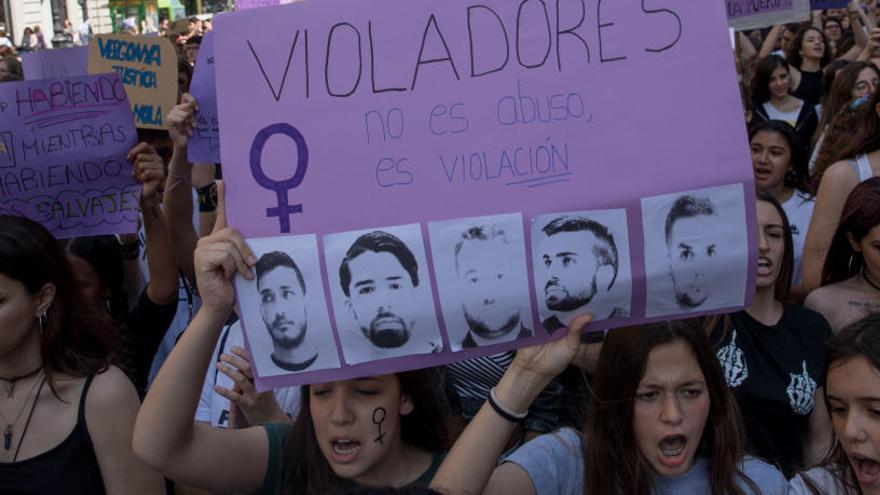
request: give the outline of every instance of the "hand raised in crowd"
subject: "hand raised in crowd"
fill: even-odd
[[[519,349],[511,367],[519,370],[533,373],[548,382],[561,373],[572,361],[576,356],[585,352],[585,345],[581,344],[580,337],[583,330],[592,319],[592,314],[587,313],[576,316],[569,324],[570,328],[566,336],[555,341]]]
[[[134,146],[129,152],[127,156],[128,160],[133,163],[133,176],[143,185],[141,197],[141,204],[144,209],[156,207],[161,202],[159,195],[160,189],[165,179],[164,166],[163,161],[154,148],[145,142],[141,142]]]
[[[217,181],[218,190],[217,199],[217,216],[213,231],[210,235],[199,240],[194,255],[195,274],[203,308],[207,310],[227,313],[232,310],[234,299],[233,277],[237,273],[249,280],[253,278],[251,267],[257,262],[256,258],[238,231],[227,227],[225,207],[225,189],[222,181]]]
[[[172,108],[166,118],[168,126],[169,134],[173,143],[176,148],[182,148],[186,146],[189,138],[192,134],[195,127],[195,117],[194,113],[198,110],[198,104],[194,97],[188,93],[184,93],[181,98],[181,102]]]
[[[229,423],[230,427],[240,428],[251,426],[270,421],[284,421],[287,417],[279,405],[273,391],[257,392],[254,385],[254,377],[246,351],[242,347],[234,346],[230,349],[231,354],[222,354],[216,368],[233,381],[234,386],[231,390],[218,385],[214,386],[214,391],[230,401],[230,416]]]
[[[880,47],[880,28],[870,28],[869,33],[868,40],[864,50],[867,53],[869,57],[877,53],[877,52]]]

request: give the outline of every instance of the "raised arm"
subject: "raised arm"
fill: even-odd
[[[482,407],[452,447],[431,483],[431,487],[443,493],[501,493],[508,488],[515,489],[517,493],[523,493],[524,487],[532,486],[525,471],[514,465],[506,464],[496,467],[496,461],[501,454],[509,437],[517,425],[504,418],[487,402]],[[512,412],[526,411],[547,384],[569,364],[579,350],[581,331],[592,318],[590,315],[580,315],[571,322],[568,334],[562,339],[542,345],[519,349],[513,362],[495,388],[495,396],[501,406]]]
[[[171,303],[177,298],[178,286],[178,269],[174,250],[167,224],[160,205],[159,189],[165,178],[163,160],[152,147],[145,143],[140,143],[129,151],[128,159],[134,163],[135,176],[143,185],[140,204],[145,230],[147,259],[150,278],[150,282],[147,288],[147,296],[154,303],[160,305]]]
[[[188,137],[192,134],[195,123],[194,113],[197,108],[197,102],[190,94],[184,94],[181,99],[181,103],[175,106],[169,113],[166,119],[169,127],[169,132],[173,145],[173,153],[169,165],[164,197],[164,210],[174,243],[180,268],[191,284],[195,284],[193,261],[193,254],[198,238],[192,222],[193,212],[192,185],[192,165],[187,158]]]
[[[221,327],[231,312],[234,302],[233,277],[237,274],[252,279],[251,266],[257,261],[238,232],[226,227],[221,185],[218,197],[218,218],[211,235],[199,241],[194,264],[202,301],[202,306],[159,372],[142,406],[135,425],[133,446],[137,456],[173,480],[204,489],[227,492],[254,492],[261,486],[268,462],[268,439],[261,427],[237,430],[215,429],[193,420],[204,380]]]
[[[768,33],[758,53],[758,58],[762,59],[770,55],[775,49],[784,28],[785,29],[784,25],[779,24],[772,27]]]
[[[802,262],[802,275],[803,285],[806,290],[811,290],[817,288],[821,285],[821,276],[826,256],[841,215],[846,198],[858,183],[858,178],[849,163],[845,161],[841,161],[830,166],[822,176],[816,198],[816,202],[805,241]]]

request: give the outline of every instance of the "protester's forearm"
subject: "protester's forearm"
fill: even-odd
[[[187,279],[194,284],[193,254],[198,239],[192,221],[193,212],[191,184],[192,166],[187,159],[187,147],[176,147],[170,162],[164,198],[164,210],[178,264]]]
[[[430,485],[442,492],[455,493],[482,493],[511,434],[517,425],[501,417],[487,401],[454,444]],[[511,367],[495,388],[497,400],[506,407],[515,412],[527,410],[547,384],[548,380],[529,372],[525,372]]]
[[[203,307],[196,315],[163,365],[153,383],[138,414],[133,437],[133,444],[138,456],[153,466],[161,466],[172,460],[175,453],[184,451],[187,441],[193,436],[194,418],[205,377],[205,371],[209,366],[219,333],[228,314],[212,308]]]
[[[783,27],[782,25],[774,25],[769,32],[763,43],[757,57],[762,58],[769,56],[773,52],[781,34]]]
[[[150,276],[150,283],[147,289],[147,295],[151,301],[157,304],[168,304],[177,298],[178,284],[178,269],[172,241],[162,209],[156,205],[142,207],[142,213],[145,231],[148,268]]]

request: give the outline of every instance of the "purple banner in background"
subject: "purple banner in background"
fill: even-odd
[[[591,310],[597,317],[592,329],[734,310],[748,304],[755,279],[754,185],[724,6],[720,2],[699,0],[605,1],[563,0],[556,2],[372,0],[320,0],[237,13],[216,18],[215,67],[229,224],[247,236],[259,259],[258,282],[236,281],[241,318],[259,389],[302,383],[324,382],[425,367],[491,354],[556,338],[575,313]]]
[[[192,82],[190,86],[190,92],[197,101],[199,110],[195,113],[196,125],[193,133],[188,142],[188,160],[192,163],[220,163],[220,144],[216,92],[213,47],[213,32],[206,32],[202,41],[196,63]]]
[[[25,216],[40,222],[60,238],[88,235],[135,232],[138,215],[139,186],[132,177],[132,164],[126,160],[127,151],[137,142],[133,118],[123,85],[116,73],[89,76],[4,83],[0,85],[0,213]]]
[[[22,64],[26,80],[32,80],[54,78],[60,78],[80,76],[88,74],[88,47],[83,45],[75,47],[33,51],[22,54]]]
[[[263,7],[275,6],[280,4],[280,0],[236,0],[235,5],[236,11],[240,11],[245,10]]]
[[[846,8],[849,2],[848,0],[810,0],[811,8],[815,10],[821,10],[841,8]]]
[[[793,5],[792,0],[727,0],[727,5],[728,19],[735,19],[746,16],[751,16],[757,14],[790,10]]]

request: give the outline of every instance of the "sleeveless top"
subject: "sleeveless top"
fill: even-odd
[[[76,424],[70,434],[59,444],[50,450],[31,458],[13,463],[0,463],[0,490],[3,494],[18,495],[57,494],[62,493],[71,495],[84,494],[104,494],[105,490],[99,466],[87,428],[85,417],[85,401],[93,376],[86,377],[80,399]]]
[[[859,183],[863,182],[873,177],[874,176],[872,168],[866,154],[862,154],[857,156],[855,160],[849,160],[849,163],[859,177]]]
[[[805,101],[814,105],[818,105],[824,92],[822,81],[823,73],[822,70],[814,72],[801,71],[801,81],[793,95]]]

